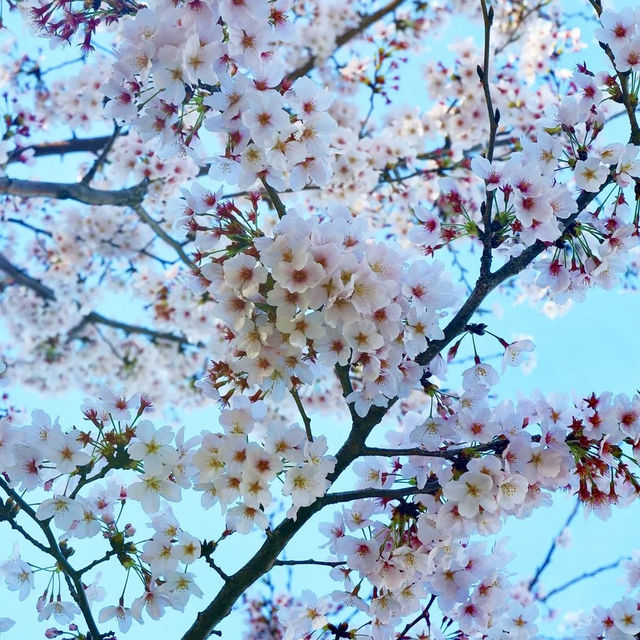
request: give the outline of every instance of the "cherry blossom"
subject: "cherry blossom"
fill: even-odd
[[[377,3],[238,0],[154,1],[146,7],[128,0],[97,6],[79,3],[19,3],[17,8],[52,44],[80,45],[83,62],[48,66],[10,44],[2,48],[6,108],[0,145],[0,186],[4,199],[0,300],[6,327],[0,371],[4,402],[0,408],[0,516],[22,543],[0,566],[7,589],[25,601],[34,590],[39,621],[55,620],[45,636],[102,637],[115,619],[122,634],[178,611],[183,621],[195,598],[204,600],[184,639],[208,638],[237,602],[249,611],[248,637],[468,638],[533,639],[541,626],[543,593],[534,580],[518,585],[509,564],[511,546],[495,541],[512,518],[525,518],[566,492],[598,518],[634,501],[640,491],[640,398],[632,390],[582,390],[570,396],[505,393],[512,366],[528,368],[535,343],[517,329],[503,337],[493,306],[499,292],[556,313],[590,297],[593,290],[635,285],[639,231],[637,191],[640,132],[635,115],[640,59],[638,9],[595,3],[583,36],[558,3],[487,2]],[[576,637],[623,638],[638,634],[636,557],[624,564],[631,592],[585,616]],[[87,397],[74,423],[37,408],[29,418],[12,402],[13,383],[46,393],[81,388]],[[313,565],[334,583],[326,592],[276,593],[271,571],[300,564]],[[70,169],[60,183],[41,180],[41,157],[60,153]],[[428,97],[417,102],[398,89],[418,60]],[[289,543],[296,535],[309,549],[308,560],[289,559]],[[423,45],[446,33],[448,55]],[[181,413],[194,406],[207,412],[195,425]],[[316,525],[327,540],[318,553],[310,531]],[[461,22],[475,35],[461,40],[455,32]],[[619,115],[629,123],[623,134],[614,124]],[[231,557],[231,543],[241,544],[242,557]]]

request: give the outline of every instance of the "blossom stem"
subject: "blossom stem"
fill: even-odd
[[[46,537],[50,547],[46,552],[56,560],[60,570],[64,575],[71,595],[81,611],[89,630],[91,640],[100,640],[102,636],[97,627],[90,608],[83,586],[80,573],[73,569],[60,548],[55,537],[48,524],[48,520],[42,521],[38,519],[34,510],[19,494],[12,489],[4,479],[0,477],[0,486],[16,503],[38,526]]]
[[[262,177],[261,180],[266,192],[268,197],[276,211],[279,219],[282,219],[286,214],[286,208],[279,195],[277,191],[270,185],[268,183],[264,177]]]
[[[306,412],[296,389],[291,389],[290,392],[294,400],[299,411],[304,424],[306,434],[308,442],[313,442],[313,437],[311,429],[311,421]]]

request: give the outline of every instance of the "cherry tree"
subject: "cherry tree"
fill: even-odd
[[[494,538],[511,519],[526,519],[560,493],[574,495],[579,509],[603,518],[640,494],[640,396],[605,387],[570,397],[567,390],[516,399],[501,391],[501,378],[530,358],[534,342],[497,335],[484,303],[501,292],[541,301],[553,310],[635,278],[640,220],[640,129],[636,116],[640,83],[640,9],[611,3],[510,0],[346,0],[94,0],[8,0],[4,8],[2,81],[0,300],[4,323],[1,378],[6,384],[0,423],[0,519],[20,540],[0,567],[10,598],[30,599],[47,636],[93,640],[157,633],[166,611],[200,611],[182,619],[182,640],[207,639],[233,610],[244,609],[250,638],[519,639],[536,638],[543,594],[538,582],[562,536],[553,542],[545,562],[524,586],[511,580],[509,547]],[[640,557],[623,560],[630,595],[584,616],[573,637],[622,639],[640,637]],[[51,394],[78,387],[87,396],[75,425],[64,425],[42,405],[25,414],[12,399],[12,383]],[[331,588],[278,593],[271,575],[282,567],[304,571],[311,565],[325,569]],[[211,418],[204,430],[162,424],[160,409],[206,408]],[[286,557],[292,540],[319,530],[322,545],[310,544],[309,559]],[[398,86],[417,73],[429,94],[419,98]],[[243,558],[230,558],[230,544],[243,538]],[[268,598],[250,589],[264,579],[272,590]],[[0,631],[21,629],[12,618],[1,618]],[[502,372],[490,363],[498,348]]]

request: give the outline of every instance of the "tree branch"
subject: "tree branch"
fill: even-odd
[[[36,292],[36,294],[45,300],[51,301],[55,300],[55,294],[53,290],[45,285],[39,280],[30,276],[24,271],[14,265],[0,252],[0,270],[3,271],[12,278],[15,283],[26,287]]]
[[[235,602],[250,586],[273,567],[278,556],[297,532],[308,522],[310,518],[328,504],[336,504],[365,497],[380,497],[391,499],[419,493],[435,492],[437,483],[421,488],[409,487],[398,490],[386,490],[368,489],[325,495],[310,505],[299,509],[295,520],[286,518],[274,529],[257,552],[248,561],[245,565],[232,575],[205,609],[199,613],[194,622],[183,636],[181,640],[205,640],[218,623],[229,614]],[[332,485],[358,455],[371,431],[381,420],[388,408],[373,407],[363,419],[353,412],[353,405],[349,405],[353,421],[353,425],[348,437],[336,455],[336,464],[334,470],[327,478]]]
[[[551,562],[552,557],[557,545],[556,541],[557,539],[557,535],[553,540],[547,553],[543,561],[536,571],[528,586],[530,592],[537,583],[541,575]],[[570,514],[558,535],[569,526],[577,514],[580,504],[580,500],[577,500]]]
[[[401,5],[405,0],[392,0],[381,7],[376,11],[363,17],[357,25],[347,30],[336,38],[336,50],[364,31],[373,24],[393,11]],[[311,56],[306,62],[289,74],[290,80],[295,80],[307,74],[315,67],[317,60],[315,56]]]
[[[193,345],[185,337],[168,332],[157,331],[146,327],[126,323],[108,318],[96,312],[90,312],[74,327],[70,330],[67,342],[73,339],[89,324],[99,324],[122,330],[126,333],[144,335],[156,340],[164,340],[182,345]],[[0,252],[0,270],[8,274],[15,282],[32,290],[39,296],[48,301],[55,301],[56,297],[54,291],[39,280],[30,276],[7,260],[7,258]],[[196,346],[203,346],[199,342]]]
[[[516,22],[515,26],[504,43],[496,48],[493,55],[497,55],[506,49],[507,46],[518,40],[520,36],[518,32],[526,20],[532,15],[538,12],[549,4],[550,4],[551,0],[544,0],[524,11],[523,10],[526,5],[523,4],[519,15],[515,18]]]
[[[311,429],[311,421],[306,412],[300,398],[298,393],[296,389],[291,389],[290,392],[294,400],[304,424],[306,434],[308,442],[313,442],[313,437]]]
[[[435,600],[436,596],[432,594],[428,603],[424,610],[414,619],[407,624],[397,637],[397,640],[402,640],[406,638],[406,634],[416,625],[424,618],[428,624],[429,618],[429,611]]]
[[[317,501],[322,506],[344,503],[362,499],[371,498],[385,500],[391,500],[398,499],[413,495],[434,495],[440,489],[440,485],[438,481],[428,481],[422,488],[413,486],[404,487],[396,489],[389,489],[367,488],[326,494]]]
[[[111,549],[106,551],[104,555],[100,558],[93,561],[81,569],[77,570],[78,575],[81,576],[88,571],[97,566],[107,561],[119,552]]]
[[[82,178],[81,183],[89,185],[96,173],[103,165],[116,140],[120,133],[121,128],[119,124],[115,124],[113,133],[105,144],[89,170]]]
[[[431,341],[426,350],[416,358],[416,362],[425,366],[454,339],[463,332],[464,328],[487,295],[501,284],[526,268],[537,257],[547,249],[547,244],[538,240],[534,244],[524,249],[520,255],[511,258],[498,270],[486,276],[479,278],[469,297],[443,331],[445,335],[443,339]],[[612,180],[608,179],[597,193],[587,192],[582,192],[577,201],[578,211],[564,220],[564,229],[566,229]]]
[[[101,640],[102,636],[97,627],[91,611],[80,575],[70,564],[67,558],[60,548],[56,539],[48,524],[49,520],[42,521],[38,519],[34,510],[21,496],[10,487],[4,478],[0,477],[0,487],[34,522],[42,531],[50,546],[48,553],[56,560],[59,569],[65,575],[70,593],[81,611],[90,633],[90,640]]]
[[[334,567],[344,565],[346,561],[321,561],[310,559],[305,560],[277,560],[274,562],[274,566],[285,566],[308,565],[325,566]]]
[[[286,214],[286,208],[279,195],[277,191],[270,185],[268,183],[265,178],[261,178],[261,181],[264,187],[269,200],[270,200],[277,213],[279,219],[282,219]]]
[[[640,127],[636,118],[635,109],[637,105],[637,98],[634,98],[635,104],[629,92],[629,86],[628,81],[630,72],[619,72],[615,63],[615,57],[611,49],[607,44],[600,42],[600,46],[609,58],[618,78],[622,95],[622,101],[628,116],[631,132],[629,141],[637,146],[640,145]],[[599,18],[603,10],[600,0],[589,0]]]
[[[87,324],[99,324],[122,330],[127,334],[145,335],[155,340],[164,340],[182,345],[193,345],[184,337],[168,332],[157,331],[146,327],[126,323],[108,318],[96,312],[91,312],[83,317],[79,324],[71,329],[67,341],[74,339],[82,330]]]
[[[184,251],[181,244],[167,234],[158,222],[152,218],[140,203],[136,202],[131,204],[131,208],[135,211],[139,218],[151,228],[157,236],[174,249],[184,264],[188,266],[190,269],[197,270],[196,266]]]
[[[499,110],[494,110],[489,83],[490,67],[490,36],[494,12],[492,7],[487,10],[486,1],[481,0],[481,4],[484,26],[484,45],[483,68],[478,67],[477,71],[482,85],[488,114],[489,126],[489,137],[486,154],[487,161],[491,162],[493,157],[499,118]],[[492,260],[492,239],[493,235],[491,227],[493,202],[494,196],[493,191],[486,190],[486,196],[484,204],[481,208],[483,227],[482,239],[483,249],[480,265],[480,276],[486,276],[490,275]]]
[[[34,546],[50,556],[51,552],[50,548],[39,541],[26,531],[15,519],[19,511],[16,507],[15,510],[10,503],[4,502],[0,498],[0,521],[4,521],[8,522],[12,529],[18,532]]]
[[[469,459],[477,453],[487,452],[502,453],[508,444],[508,440],[501,437],[490,442],[475,446],[457,447],[440,451],[429,451],[418,447],[414,448],[400,449],[389,448],[363,447],[360,456],[378,456],[387,457],[410,456],[438,457],[453,460],[457,460],[463,458]]]
[[[601,566],[591,571],[586,572],[577,576],[565,583],[551,590],[543,598],[536,598],[541,602],[546,602],[549,598],[583,580],[589,578],[593,577],[605,571],[618,567],[622,560],[629,560],[629,557],[622,557],[617,560],[609,564]]]
[[[148,183],[147,179],[132,187],[119,190],[105,190],[95,189],[83,183],[67,183],[47,182],[13,179],[5,177],[0,177],[0,194],[9,195],[26,198],[41,197],[62,200],[73,200],[90,205],[134,206],[142,202],[147,190]]]
[[[86,152],[93,153],[99,152],[110,140],[113,135],[107,135],[90,138],[74,138],[48,143],[35,144],[25,147],[15,149],[9,156],[7,164],[18,162],[22,153],[29,150],[33,150],[33,157],[41,157],[55,155],[64,155],[68,153]],[[121,131],[119,135],[128,135]]]

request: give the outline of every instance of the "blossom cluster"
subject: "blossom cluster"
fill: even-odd
[[[640,24],[640,14],[637,8],[627,7],[618,12],[611,8],[605,9],[600,16],[601,27],[595,30],[595,34],[599,41],[611,48],[615,62],[615,66],[618,72],[640,72],[640,33],[638,28]]]
[[[475,381],[494,377],[489,366],[482,363],[467,371],[467,391],[454,403],[441,408],[438,412],[409,413],[399,421],[400,430],[388,431],[391,459],[367,458],[353,467],[361,480],[360,486],[387,490],[393,486],[415,487],[412,499],[385,500],[359,499],[322,527],[332,556],[341,562],[331,573],[344,587],[332,594],[334,599],[365,612],[372,617],[372,638],[390,638],[402,619],[420,610],[427,593],[436,597],[440,611],[459,625],[461,632],[470,637],[535,637],[537,610],[527,599],[510,602],[508,595],[517,593],[517,587],[510,584],[506,567],[509,557],[503,546],[488,550],[484,542],[470,542],[471,536],[497,534],[507,516],[528,517],[534,508],[549,503],[551,492],[570,486],[588,508],[605,518],[614,503],[628,504],[638,496],[638,479],[629,470],[624,457],[632,453],[637,463],[640,438],[640,399],[606,394],[570,401],[565,397],[533,397],[514,405],[508,401],[490,409],[485,400],[489,388]],[[635,608],[637,602],[629,600],[612,608],[617,627],[632,636],[632,625],[621,627],[624,615]],[[289,637],[298,638],[311,631],[313,619],[291,617]],[[372,587],[372,599],[363,598],[363,580]]]
[[[353,98],[361,87],[371,91],[371,108],[396,80],[382,77],[387,44],[396,53],[418,47],[427,25],[438,25],[446,10],[400,12],[375,32],[385,43],[369,61],[358,50],[344,63],[329,56],[347,32],[367,28],[354,3],[294,3],[289,0],[156,1],[146,7],[112,2],[114,11],[135,13],[116,34],[118,61],[98,63],[96,77],[81,73],[37,94],[40,129],[50,124],[86,130],[118,121],[104,156],[78,166],[84,195],[139,185],[141,198],[116,206],[66,207],[61,221],[30,203],[11,222],[34,235],[19,244],[8,231],[6,254],[14,261],[25,252],[36,266],[28,273],[17,270],[1,301],[23,346],[11,346],[10,365],[26,352],[51,366],[23,377],[48,389],[82,375],[86,388],[103,378],[131,375],[180,400],[189,381],[220,403],[220,426],[194,435],[147,420],[150,400],[102,389],[83,407],[88,428],[65,430],[44,412],[35,411],[30,425],[18,427],[9,411],[0,421],[1,519],[31,518],[36,548],[54,556],[55,566],[36,570],[18,550],[1,566],[7,587],[26,599],[42,570],[51,576],[37,603],[39,618],[66,625],[106,595],[96,582],[65,591],[59,573],[72,580],[113,558],[125,573],[123,593],[99,612],[99,623],[115,618],[122,629],[203,595],[194,570],[199,558],[227,582],[217,552],[233,534],[252,534],[261,540],[277,538],[275,520],[282,508],[285,530],[327,504],[341,505],[325,527],[332,577],[341,587],[330,596],[280,600],[287,614],[283,639],[296,640],[322,630],[344,638],[363,632],[375,640],[393,639],[406,617],[421,612],[429,637],[442,637],[424,613],[434,603],[460,637],[523,640],[536,636],[536,608],[509,583],[507,550],[478,538],[499,533],[507,517],[523,518],[566,489],[599,516],[636,499],[640,484],[631,467],[640,463],[640,398],[618,394],[492,402],[499,375],[479,354],[475,342],[488,333],[504,351],[503,366],[518,366],[534,345],[528,340],[505,341],[468,316],[439,251],[465,236],[482,244],[483,264],[473,295],[478,304],[500,279],[488,251],[508,267],[528,250],[537,250],[536,282],[558,301],[581,298],[591,286],[611,287],[625,270],[640,233],[639,213],[629,194],[640,178],[637,144],[602,140],[610,105],[637,98],[637,10],[603,11],[598,35],[615,61],[615,70],[595,73],[582,63],[562,90],[552,69],[562,47],[580,48],[579,33],[559,28],[556,10],[532,19],[521,56],[499,58],[518,30],[509,30],[523,4],[502,2],[495,19],[503,23],[486,71],[483,53],[469,41],[454,44],[455,65],[430,64],[425,72],[436,106],[427,111],[400,105],[381,119],[360,117]],[[130,280],[155,329],[100,317],[89,305],[107,285],[121,295]],[[597,612],[584,637],[628,637],[640,632],[635,597]],[[193,490],[204,509],[220,506],[219,529],[208,542],[183,528],[166,502],[180,503]],[[0,164],[33,161],[28,134],[37,117],[27,109],[4,121],[16,147],[0,141]],[[456,339],[448,354],[453,362],[463,341],[473,342],[473,365],[462,373],[459,394],[445,390],[443,349]],[[320,408],[343,413],[355,428],[345,450],[333,448],[333,436],[344,442],[348,429],[319,430],[306,412]],[[80,541],[103,537],[106,555],[75,573],[65,566]],[[61,8],[72,22],[57,25],[65,39],[92,9],[75,14],[58,2],[41,4],[35,12],[44,24]],[[144,535],[119,516],[136,504],[151,521]],[[357,479],[353,493],[332,491],[332,483],[349,465]],[[347,607],[358,612],[362,627],[328,621]],[[204,177],[249,191],[233,196],[205,186]],[[306,63],[318,65],[329,91],[305,75]],[[459,0],[448,7],[477,14],[478,4]],[[488,119],[483,88],[494,94],[496,108]],[[129,576],[138,578],[136,597],[126,592]],[[385,434],[389,448],[364,445]],[[98,24],[88,23],[86,47]],[[601,193],[605,203],[589,205]],[[627,569],[637,575],[636,558]]]
[[[292,83],[285,78],[283,65],[275,53],[273,44],[290,39],[293,32],[288,13],[290,1],[279,0],[273,3],[251,2],[236,3],[230,2],[188,3],[176,6],[172,3],[158,3],[152,8],[143,9],[124,27],[119,51],[121,62],[104,90],[111,98],[106,111],[113,117],[134,123],[145,140],[154,139],[173,146],[177,137],[201,159],[208,156],[197,136],[201,127],[223,135],[226,143],[226,154],[211,158],[210,175],[243,189],[252,185],[260,177],[275,188],[299,190],[311,179],[316,185],[324,185],[331,176],[327,140],[336,125],[326,112],[332,98],[305,76]]]
[[[333,468],[336,459],[326,455],[327,446],[324,436],[308,442],[304,430],[294,425],[265,433],[263,437],[252,434],[256,420],[264,417],[265,407],[240,398],[220,416],[223,433],[204,432],[199,436],[186,439],[184,429],[176,431],[170,426],[156,428],[150,420],[141,418],[152,404],[146,396],[127,397],[104,388],[98,401],[86,402],[82,411],[92,428],[64,430],[43,411],[33,411],[31,424],[21,428],[4,419],[0,424],[0,466],[7,483],[2,489],[44,495],[31,516],[46,530],[53,525],[61,534],[61,549],[71,541],[103,536],[113,550],[105,558],[115,555],[125,571],[138,573],[145,592],[126,608],[123,603],[101,610],[100,621],[116,616],[122,630],[128,630],[133,618],[141,622],[143,610],[153,619],[159,618],[167,606],[183,611],[189,597],[203,595],[187,567],[212,549],[202,550],[201,541],[182,529],[165,501],[179,502],[183,491],[192,488],[203,494],[202,503],[206,509],[219,502],[227,519],[222,538],[234,532],[247,533],[255,527],[263,530],[269,525],[266,513],[273,499],[272,480],[283,479],[282,494],[290,497],[292,518],[299,507],[308,505],[328,489],[327,475]],[[16,553],[2,567],[9,590],[18,590],[22,600],[35,588],[33,569]],[[120,524],[121,511],[134,500],[151,519],[152,534],[139,543],[135,527]],[[51,593],[51,606],[41,610],[40,620],[54,614],[58,623],[70,622],[79,611],[73,603]],[[114,475],[113,471],[134,474],[134,478]]]
[[[455,288],[448,282],[442,263],[416,259],[403,268],[398,252],[384,243],[364,243],[365,223],[351,216],[346,208],[334,207],[324,216],[303,217],[292,209],[274,226],[273,237],[255,237],[249,250],[206,263],[201,267],[202,279],[194,284],[205,288],[217,300],[216,313],[228,326],[229,352],[236,356],[211,365],[204,386],[215,397],[230,397],[236,389],[256,388],[263,394],[270,392],[280,399],[285,390],[312,383],[314,366],[355,368],[362,382],[345,399],[354,403],[357,414],[364,416],[372,405],[384,406],[395,396],[405,396],[418,385],[423,370],[414,359],[427,348],[427,341],[444,337],[439,322],[444,310],[454,305],[456,300]]]
[[[397,424],[386,431],[391,449],[365,455],[352,467],[358,478],[356,490],[398,490],[397,497],[384,500],[358,499],[335,513],[332,523],[322,526],[335,564],[331,577],[343,585],[329,599],[303,594],[302,603],[289,609],[285,637],[295,639],[328,624],[326,615],[337,607],[354,608],[371,620],[370,638],[391,639],[401,619],[417,611],[430,593],[441,611],[469,637],[500,637],[504,631],[523,639],[534,637],[536,609],[525,602],[509,602],[508,553],[500,545],[489,550],[484,542],[470,542],[470,536],[496,534],[508,516],[527,517],[533,508],[549,503],[551,493],[569,486],[586,506],[604,518],[615,502],[630,503],[640,490],[640,484],[625,460],[640,457],[640,398],[606,393],[580,398],[538,396],[491,407],[487,399],[499,376],[491,366],[480,361],[462,374],[463,393],[456,398],[434,391],[431,410],[397,413]],[[205,432],[191,438],[167,425],[158,429],[144,416],[151,404],[146,396],[127,397],[104,388],[98,401],[87,401],[82,410],[91,428],[65,430],[41,410],[33,413],[31,424],[20,428],[5,419],[1,424],[0,457],[3,473],[2,488],[15,500],[45,492],[31,515],[47,532],[52,525],[61,533],[60,549],[67,549],[70,542],[102,536],[108,540],[112,553],[126,572],[138,572],[144,592],[126,607],[124,598],[100,611],[100,622],[115,617],[124,631],[145,613],[157,620],[168,606],[182,611],[190,597],[203,595],[190,566],[202,556],[215,564],[215,550],[229,534],[268,528],[276,477],[282,479],[282,494],[292,499],[288,517],[326,495],[334,462],[323,435],[312,440],[301,426],[265,424],[266,406],[262,401],[235,394],[220,416],[221,432]],[[202,506],[221,505],[226,525],[217,541],[206,543],[183,529],[164,501],[177,502],[188,488],[202,493]],[[1,567],[8,587],[25,599],[35,587],[34,570],[16,551]],[[42,595],[39,606],[41,620],[53,615],[59,625],[71,622],[80,610],[59,591]],[[136,527],[120,524],[119,510],[136,501],[151,518],[152,533],[138,543]],[[507,362],[517,363],[528,344],[512,344],[506,351]],[[87,591],[88,599],[101,600],[105,591],[94,583]],[[613,619],[630,607],[626,601],[612,609]],[[364,583],[371,587],[371,596],[365,596]]]

